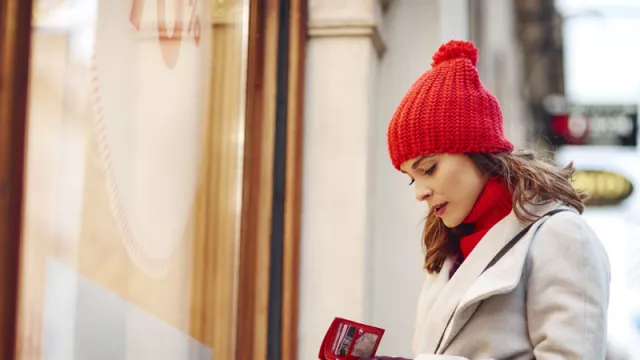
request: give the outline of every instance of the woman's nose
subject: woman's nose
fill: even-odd
[[[416,183],[415,189],[416,195],[416,200],[420,202],[425,201],[431,196],[432,192],[432,190],[425,184],[420,184]]]

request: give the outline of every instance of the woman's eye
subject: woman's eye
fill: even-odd
[[[415,182],[415,180],[413,179],[411,179],[411,183],[410,181],[409,186],[413,185]]]
[[[433,165],[423,173],[426,175],[430,175],[434,173],[436,169],[436,165],[438,164],[435,164]]]

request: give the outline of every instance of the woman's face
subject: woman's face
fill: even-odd
[[[442,154],[438,155],[429,155],[411,159],[401,164],[401,171],[409,176],[414,187],[417,201],[427,201],[430,211],[435,211],[435,215],[441,218],[447,227],[452,228],[461,224],[471,211],[484,187],[487,179],[476,165],[468,156],[460,154]]]

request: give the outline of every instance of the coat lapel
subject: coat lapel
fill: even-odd
[[[543,222],[536,223],[519,242],[494,265],[485,272],[481,273],[486,266],[501,249],[526,226],[512,213],[503,220],[501,226],[504,230],[500,233],[490,232],[482,239],[478,246],[484,242],[494,244],[494,246],[484,246],[485,252],[472,259],[475,249],[465,262],[470,260],[485,264],[473,282],[467,287],[454,308],[453,315],[450,313],[451,320],[444,330],[440,346],[436,349],[438,353],[443,353],[454,338],[474,314],[481,301],[495,295],[506,293],[513,290],[520,282],[530,245],[534,235]],[[547,205],[536,207],[534,213],[540,216],[547,212],[559,207],[559,203],[552,203]],[[478,258],[482,257],[482,261]]]
[[[422,347],[422,351],[435,354],[444,338],[445,333],[456,308],[470,287],[474,283],[491,260],[509,240],[523,227],[514,215],[510,214],[491,228],[469,256],[460,266],[453,276],[439,294],[425,320],[424,327],[429,330],[429,335]],[[484,241],[488,239],[492,241]]]
[[[420,347],[428,353],[443,353],[450,342],[464,326],[471,317],[482,299],[512,290],[519,282],[533,232],[541,224],[536,224],[523,239],[489,270],[483,273],[484,269],[499,251],[516,235],[527,225],[519,221],[513,210],[509,215],[492,227],[439,293],[423,323],[423,335],[427,329],[430,335],[426,337]],[[544,206],[537,206],[532,209],[535,214],[540,215],[559,207],[559,203],[551,203]]]
[[[423,286],[419,301],[417,312],[415,334],[414,332],[413,347],[414,353],[420,353],[425,346],[424,342],[428,338],[423,335],[430,333],[429,329],[425,328],[427,324],[426,320],[435,302],[446,285],[449,280],[450,271],[454,263],[453,259],[450,258],[445,261],[441,270],[438,274],[428,274]]]

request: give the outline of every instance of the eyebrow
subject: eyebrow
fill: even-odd
[[[412,169],[416,169],[423,161],[434,156],[435,155],[426,155],[421,157],[414,162],[412,166]]]

